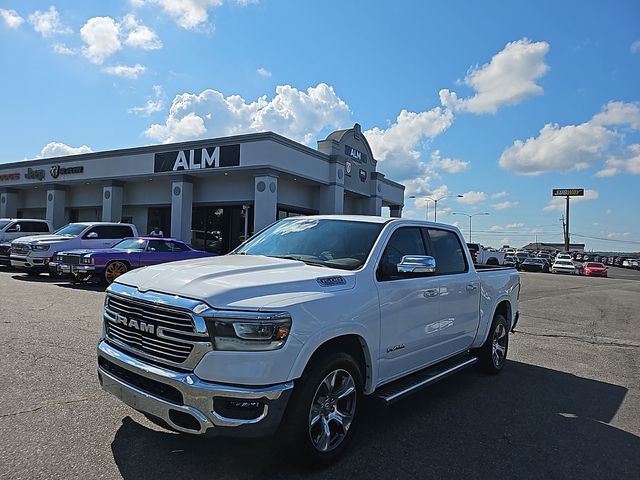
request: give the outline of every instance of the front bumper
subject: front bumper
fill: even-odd
[[[59,262],[49,262],[49,269],[58,273],[62,274],[75,273],[79,273],[94,274],[96,269],[94,265],[82,264],[75,265],[67,264]]]
[[[48,271],[49,257],[34,257],[18,255],[13,255],[13,253],[10,257],[10,262],[12,267],[22,270],[31,271],[41,271],[43,272]]]
[[[106,341],[101,341],[97,348],[98,358],[98,374],[101,387],[136,410],[161,420],[173,429],[186,433],[226,436],[257,437],[274,433],[280,423],[293,387],[293,382],[263,387],[248,387],[224,385],[201,381],[194,373],[183,373],[146,363],[109,345]],[[239,414],[231,417],[228,413],[235,410]]]

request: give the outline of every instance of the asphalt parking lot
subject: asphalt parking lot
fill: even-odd
[[[322,471],[308,472],[292,465],[291,459],[275,440],[242,441],[223,439],[202,439],[163,431],[99,388],[95,372],[95,347],[100,330],[103,288],[94,286],[77,287],[43,277],[35,279],[0,268],[0,426],[0,478],[102,478],[153,479],[206,478],[226,479],[313,478],[521,478],[640,479],[640,273],[611,267],[609,279],[522,273],[521,319],[516,332],[510,339],[509,362],[500,376],[486,376],[469,369],[386,409],[367,401],[357,436],[348,453],[336,464]]]

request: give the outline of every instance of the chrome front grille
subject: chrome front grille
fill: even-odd
[[[73,265],[77,265],[80,264],[80,256],[76,255],[63,255],[61,256],[62,260],[62,263]]]
[[[22,255],[26,255],[28,254],[30,250],[28,245],[27,244],[19,243],[13,243],[11,249],[12,253],[15,254]]]
[[[158,305],[135,298],[129,298],[108,294],[105,306],[105,321],[107,338],[134,351],[172,365],[180,365],[185,363],[196,346],[203,346],[203,342],[208,345],[210,341],[207,333],[197,333],[194,327],[192,316],[189,312],[163,305]]]

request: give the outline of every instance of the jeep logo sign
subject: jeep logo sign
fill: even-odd
[[[155,154],[154,163],[154,172],[183,171],[191,171],[211,168],[239,166],[240,148],[240,144],[235,145],[221,146],[175,151]]]

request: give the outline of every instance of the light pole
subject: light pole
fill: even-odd
[[[457,195],[446,195],[438,198],[434,198],[425,196],[418,196],[412,195],[408,197],[414,199],[420,198],[423,198],[434,202],[434,222],[437,222],[437,207],[438,201],[442,200],[446,198],[452,198],[454,197],[459,198],[463,198],[463,195],[459,194]],[[427,215],[428,213],[428,203],[427,205]]]
[[[470,214],[459,212],[453,212],[452,215],[463,215],[468,217],[469,219],[469,242],[473,241],[472,240],[472,219],[474,216],[483,215],[489,215],[489,213],[488,212],[484,212],[480,213]]]

